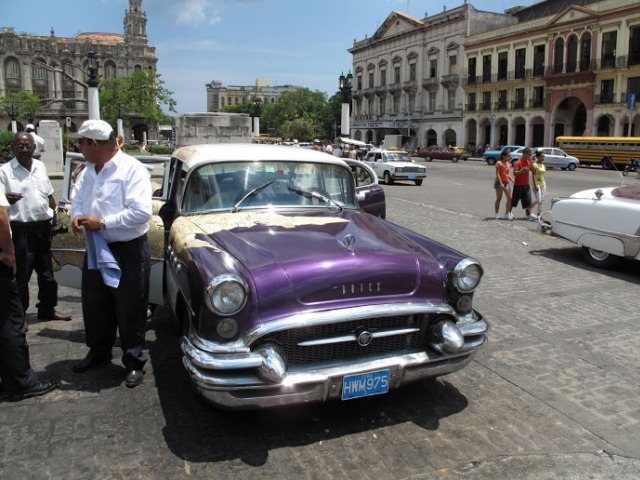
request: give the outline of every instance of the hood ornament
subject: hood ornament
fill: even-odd
[[[355,236],[351,234],[347,234],[342,240],[338,240],[338,241],[347,251],[351,252],[355,252],[355,240],[356,242]]]

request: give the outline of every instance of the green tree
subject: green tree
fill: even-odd
[[[140,117],[148,121],[153,121],[161,123],[172,123],[169,116],[164,113],[161,106],[165,105],[170,112],[176,112],[176,101],[171,97],[173,93],[166,88],[158,73],[148,70],[136,70],[128,76],[101,80],[99,86],[101,110],[103,119],[112,124],[116,123],[119,111],[123,115]]]
[[[35,95],[29,92],[21,91],[20,92],[8,94],[0,98],[0,104],[3,110],[9,115],[10,110],[13,105],[15,116],[16,114],[18,120],[27,119],[28,121],[32,121],[36,114],[40,111],[41,107],[39,98]]]
[[[261,110],[261,132],[272,132],[276,136],[307,141],[316,138],[331,138],[331,133],[330,129],[325,128],[327,124],[331,125],[334,121],[327,119],[330,113],[325,93],[320,91],[313,91],[303,88],[284,92],[276,103],[266,103]]]

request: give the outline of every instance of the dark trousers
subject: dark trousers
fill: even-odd
[[[17,271],[16,276],[20,298],[25,312],[27,311],[30,302],[29,293],[29,281],[34,270],[36,271],[39,287],[37,308],[45,314],[54,310],[57,304],[58,286],[53,273],[51,253],[52,227],[50,221],[24,223],[18,222],[11,222],[11,226],[16,258]]]
[[[0,264],[0,377],[5,393],[18,393],[30,388],[36,383],[36,375],[30,365],[29,351],[24,328],[24,313],[18,292],[16,278],[6,265]]]
[[[119,286],[114,289],[104,284],[100,271],[96,269],[88,270],[85,256],[81,289],[82,297],[82,306],[86,335],[86,341],[92,355],[101,358],[110,357],[118,330],[122,351],[122,362],[127,370],[142,369],[147,360],[146,354],[142,351],[145,339],[145,325],[149,293],[150,253],[146,235],[130,241],[109,243],[109,247],[117,261],[121,270]]]

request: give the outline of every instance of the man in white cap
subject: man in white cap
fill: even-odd
[[[80,138],[79,147],[87,162],[87,166],[77,180],[72,206],[72,228],[75,233],[80,233],[84,230],[92,232],[91,237],[97,239],[101,235],[115,259],[120,270],[119,283],[115,286],[102,275],[100,270],[89,268],[87,256],[84,263],[81,289],[82,293],[82,305],[87,345],[90,350],[85,358],[73,366],[73,372],[84,372],[108,363],[112,358],[112,349],[118,331],[122,350],[122,361],[127,371],[125,385],[133,388],[142,382],[147,355],[143,352],[148,298],[149,293],[150,253],[147,241],[148,222],[152,216],[152,193],[149,173],[142,163],[118,149],[114,130],[106,121],[93,119],[84,122],[73,138]]]
[[[29,123],[25,127],[26,132],[30,134],[34,140],[35,146],[35,150],[33,154],[33,158],[37,159],[41,159],[41,153],[45,151],[45,143],[44,139],[37,134],[35,128],[33,124]]]

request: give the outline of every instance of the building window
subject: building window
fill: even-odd
[[[386,86],[386,69],[380,71],[380,85],[382,86]]]
[[[611,32],[605,32],[602,34],[601,61],[602,63],[601,68],[614,68],[616,63],[616,56],[617,34],[616,30]]]
[[[408,113],[413,113],[415,109],[415,94],[411,94],[408,98]]]
[[[116,78],[116,66],[114,62],[112,61],[107,61],[104,66],[104,75],[106,79],[112,78]]]
[[[629,50],[629,61],[628,66],[640,64],[640,26],[636,26],[631,28],[630,27]]]
[[[448,98],[448,109],[451,113],[455,110],[456,98],[456,93],[455,89],[450,89],[452,90],[447,90]]]
[[[417,64],[413,63],[409,65],[409,80],[412,81],[416,81],[416,65]]]
[[[370,88],[374,88],[374,74],[375,73],[371,72],[369,74],[369,82],[368,87]]]
[[[476,109],[476,93],[469,93],[468,96],[467,110],[471,111],[475,111]]]
[[[544,75],[545,57],[545,45],[538,45],[534,47],[534,55],[533,76],[540,76]]]
[[[399,95],[394,95],[393,98],[393,113],[396,114],[399,112]]]
[[[483,56],[483,64],[482,79],[483,83],[489,83],[491,80],[491,55],[487,55]]]
[[[544,87],[542,86],[538,86],[533,88],[533,92],[532,107],[540,108],[543,107],[544,99]]]
[[[515,54],[515,78],[520,79],[525,78],[526,51],[525,47],[520,49],[516,49]]]
[[[449,57],[449,73],[450,75],[454,75],[458,73],[457,70],[457,55],[453,55]]]
[[[385,115],[386,113],[386,98],[387,97],[383,96],[379,98],[380,113],[381,115]]]
[[[430,112],[434,112],[436,108],[436,92],[429,92],[429,102],[428,109]]]
[[[613,103],[614,89],[614,79],[609,79],[607,80],[603,80],[601,83],[600,95],[600,99],[599,103]]]
[[[578,41],[576,35],[571,35],[567,42],[567,67],[566,72],[569,73],[575,72],[577,68],[578,52]]]
[[[469,58],[468,61],[468,84],[472,85],[476,83],[476,63],[477,59],[475,57],[473,58]]]
[[[564,54],[564,39],[560,38],[556,42],[554,48],[554,73],[558,74],[563,72]]]
[[[398,66],[394,67],[394,83],[398,84],[401,80],[401,75],[400,68],[401,67]]]
[[[4,64],[5,78],[6,93],[17,93],[22,90],[21,76],[20,65],[16,58],[10,58],[5,60]]]
[[[580,71],[584,71],[591,70],[591,34],[587,31],[582,37],[580,43]]]
[[[506,109],[507,107],[507,90],[499,90],[498,93],[498,109]]]
[[[518,108],[519,109],[524,108],[525,104],[525,89],[523,88],[516,88],[515,91],[515,101],[514,108]]]
[[[498,75],[497,77],[498,81],[505,80],[507,79],[508,61],[507,56],[507,52],[500,52],[498,55]]]
[[[437,70],[437,59],[432,59],[430,60],[429,61],[429,78],[437,78],[438,75]]]
[[[483,96],[482,107],[483,110],[491,110],[491,92],[483,92]]]
[[[357,90],[362,90],[362,77],[363,76],[359,75],[357,77]]]

